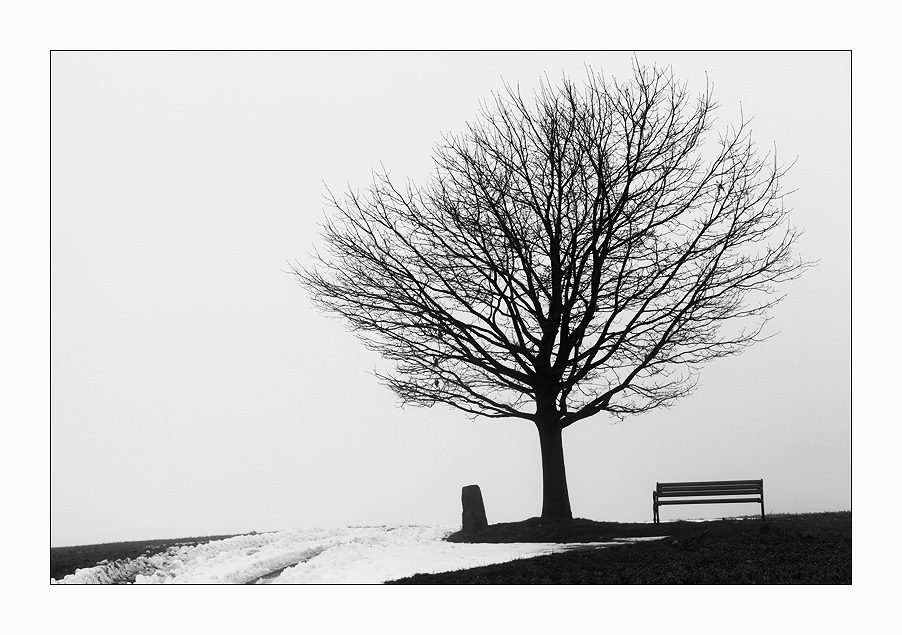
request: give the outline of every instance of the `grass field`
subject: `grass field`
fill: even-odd
[[[604,523],[580,519],[568,522],[542,522],[538,519],[490,526],[481,532],[452,534],[448,540],[462,542],[597,542],[619,537],[668,536],[661,540],[604,548],[588,548],[453,572],[417,575],[392,582],[400,584],[852,584],[852,533],[851,512],[830,512],[816,514],[774,515],[765,519],[719,520],[700,523],[680,522],[649,524]]]
[[[720,520],[697,523],[684,521],[655,524],[602,522],[580,519],[547,523],[537,519],[492,525],[480,532],[451,534],[448,541],[477,543],[548,542],[606,542],[616,538],[666,536],[661,540],[604,548],[578,548],[571,551],[471,569],[437,574],[420,574],[392,583],[435,584],[852,584],[852,541],[851,512],[769,516],[765,522],[757,518]],[[51,578],[60,579],[80,568],[92,567],[104,560],[112,561],[163,552],[170,546],[198,544],[231,536],[210,536],[167,540],[152,540],[71,547],[51,548]]]

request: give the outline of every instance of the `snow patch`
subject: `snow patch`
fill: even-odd
[[[54,584],[220,584],[379,583],[420,573],[436,573],[499,563],[578,548],[600,548],[659,538],[630,538],[601,543],[474,543],[450,543],[442,540],[459,527],[382,526],[378,527],[350,527],[335,529],[293,530],[238,536],[194,546],[172,547],[163,553],[101,564],[95,567],[79,570],[61,580],[50,580]]]

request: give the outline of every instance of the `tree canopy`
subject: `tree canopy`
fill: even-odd
[[[343,318],[365,345],[392,363],[392,370],[377,375],[406,404],[427,407],[441,402],[475,416],[520,418],[535,422],[542,438],[547,505],[549,495],[544,433],[560,440],[560,429],[604,411],[620,417],[668,405],[693,390],[703,363],[739,352],[761,338],[769,311],[781,298],[774,285],[798,276],[808,264],[792,256],[800,231],[791,225],[778,180],[786,173],[773,152],[759,153],[745,119],[715,134],[711,88],[694,98],[669,70],[637,66],[630,81],[621,83],[591,72],[580,86],[566,78],[556,87],[545,81],[529,100],[508,84],[463,133],[446,136],[434,151],[434,169],[427,184],[395,183],[387,172],[376,173],[369,189],[330,198],[333,211],[321,234],[326,250],[311,268],[293,266],[293,272],[320,309]],[[569,501],[548,513],[569,516]]]

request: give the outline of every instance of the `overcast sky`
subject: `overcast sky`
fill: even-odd
[[[461,131],[505,80],[530,92],[541,76],[584,78],[586,64],[617,79],[630,76],[630,53],[53,53],[51,57],[51,546],[308,527],[401,523],[458,524],[461,486],[480,484],[490,523],[520,520],[541,512],[541,468],[537,432],[529,422],[469,418],[449,408],[400,409],[393,394],[369,374],[379,360],[336,320],[318,314],[287,271],[289,262],[309,263],[325,213],[325,189],[364,188],[380,162],[394,177],[425,181],[441,133]],[[776,146],[781,162],[797,162],[783,182],[794,223],[805,229],[798,253],[821,264],[781,289],[788,294],[768,326],[773,339],[704,367],[697,391],[671,408],[618,422],[602,414],[574,425],[563,433],[573,515],[598,520],[649,521],[655,481],[763,478],[768,512],[851,510],[851,56],[847,53],[638,53],[641,64],[667,65],[696,92],[713,82],[720,128],[738,121],[741,107],[763,152]],[[755,506],[664,508],[662,518],[756,512]]]

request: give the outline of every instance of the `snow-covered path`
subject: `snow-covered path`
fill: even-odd
[[[562,544],[550,543],[467,544],[446,542],[442,539],[458,527],[382,526],[316,530],[291,530],[239,536],[195,546],[174,547],[162,553],[133,560],[118,561],[78,571],[54,583],[68,584],[153,583],[223,584],[378,583],[415,574],[448,571],[543,555],[576,547],[596,547],[620,545],[639,539],[619,539],[615,542]]]

